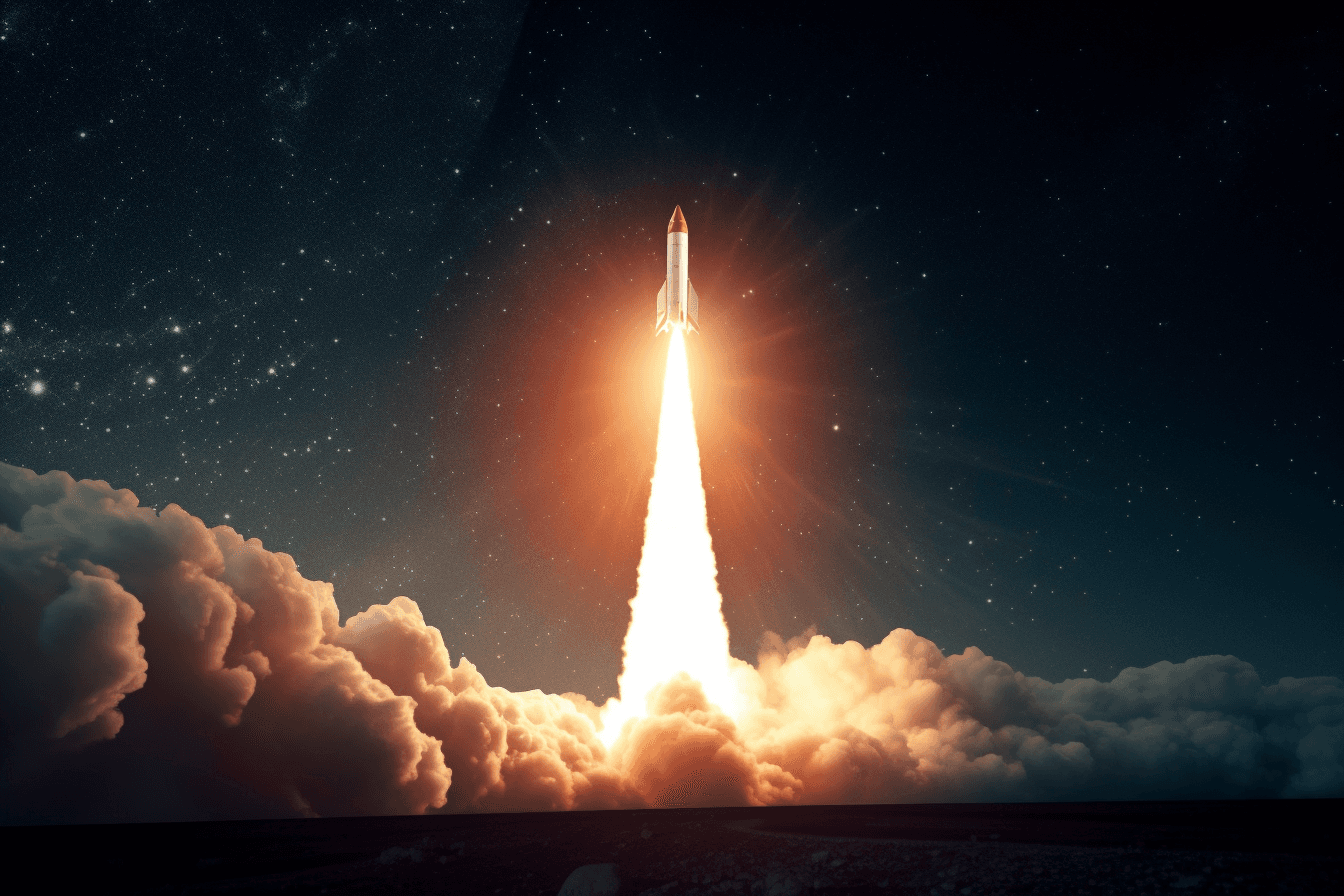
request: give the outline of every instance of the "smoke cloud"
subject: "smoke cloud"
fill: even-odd
[[[735,660],[732,673],[746,706],[733,718],[708,703],[700,684],[681,674],[648,695],[648,716],[629,722],[609,749],[597,735],[598,707],[580,695],[494,689],[465,658],[453,665],[440,634],[405,596],[340,621],[330,584],[303,579],[291,558],[222,526],[211,529],[174,504],[156,513],[123,488],[0,464],[0,813],[11,822],[164,820],[309,814],[334,815],[851,802],[1333,796],[1344,795],[1344,683],[1335,678],[1288,678],[1265,684],[1250,664],[1226,655],[1126,670],[1108,683],[1085,678],[1053,683],[1024,675],[974,648],[946,657],[929,641],[900,628],[872,647],[813,637],[765,644],[755,667]]]

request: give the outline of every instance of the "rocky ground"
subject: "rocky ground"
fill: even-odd
[[[332,894],[358,893],[609,894],[800,894],[805,892],[908,894],[1306,893],[1338,893],[1344,864],[1327,820],[1338,816],[1342,801],[932,806],[805,807],[209,823],[204,824],[10,828],[5,832],[10,856],[57,885],[114,887],[123,892],[215,894],[253,892]],[[54,869],[47,857],[57,852],[72,858]]]

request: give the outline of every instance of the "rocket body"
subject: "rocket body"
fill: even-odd
[[[668,225],[667,243],[666,280],[658,295],[656,326],[656,334],[675,326],[698,333],[698,298],[689,280],[688,267],[688,227],[678,205]]]

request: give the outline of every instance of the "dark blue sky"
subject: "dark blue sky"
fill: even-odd
[[[786,10],[774,17],[556,5],[330,4],[208,11],[169,4],[8,4],[0,21],[0,188],[0,461],[105,481],[291,552],[307,576],[335,581],[343,614],[406,593],[493,684],[608,696],[614,688],[647,495],[647,401],[623,423],[614,416],[640,385],[619,379],[663,350],[650,333],[666,218],[679,202],[690,220],[692,271],[705,311],[699,359],[723,381],[703,383],[705,476],[734,653],[751,660],[764,629],[874,641],[899,625],[957,652],[971,643],[1027,673],[1058,679],[1219,652],[1250,660],[1264,676],[1344,674],[1341,545],[1340,98],[1337,21],[1224,20],[1214,27],[1133,12],[1099,20],[981,5],[868,20]]]

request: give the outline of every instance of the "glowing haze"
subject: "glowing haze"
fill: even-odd
[[[602,713],[604,743],[613,743],[625,722],[647,714],[646,699],[652,690],[682,671],[701,684],[709,701],[734,715],[740,706],[729,676],[729,634],[722,614],[694,421],[684,331],[672,326],[666,366],[658,432],[657,451],[635,597],[631,600],[631,621],[623,647],[623,670],[619,680],[620,697],[609,700]]]

